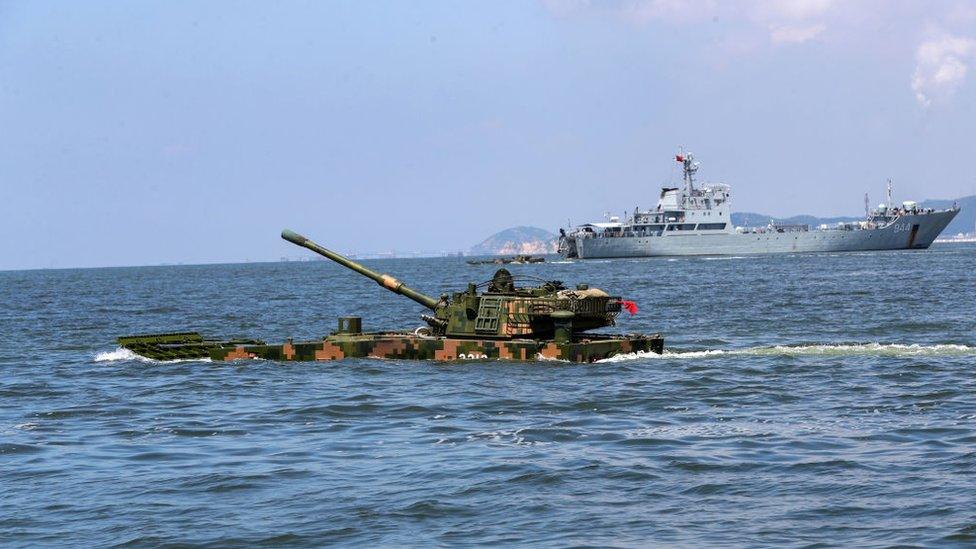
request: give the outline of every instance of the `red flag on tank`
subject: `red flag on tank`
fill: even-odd
[[[620,300],[619,302],[624,309],[626,309],[632,316],[638,312],[638,307],[636,302],[627,300]]]
[[[676,155],[675,157],[677,162],[683,162],[684,160],[684,159],[683,155]]]

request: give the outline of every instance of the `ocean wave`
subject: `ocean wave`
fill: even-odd
[[[900,357],[923,356],[976,356],[976,347],[954,344],[939,344],[931,345],[909,344],[854,343],[856,344],[808,345],[786,345],[755,347],[740,349],[688,350],[666,350],[661,354],[650,352],[641,352],[621,354],[598,362],[616,362],[647,358],[668,359],[683,359],[706,358],[718,356],[877,356]]]
[[[94,357],[94,362],[104,362],[127,361],[135,360],[141,362],[147,363],[166,364],[185,362],[211,362],[211,358],[187,359],[177,359],[161,361],[141,356],[126,348],[119,347],[111,351],[97,353]]]

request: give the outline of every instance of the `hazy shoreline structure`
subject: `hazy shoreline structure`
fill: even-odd
[[[940,237],[935,240],[936,243],[969,243],[976,242],[976,221],[973,221],[973,232],[958,232],[952,235]],[[954,225],[950,223],[950,226],[943,232],[950,233],[949,229]],[[971,217],[976,217],[976,215],[971,215]]]
[[[965,243],[976,243],[976,232],[963,234],[963,233],[937,239],[933,242],[942,244]]]

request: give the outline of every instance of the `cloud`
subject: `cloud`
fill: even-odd
[[[637,26],[655,23],[688,28],[704,21],[722,22],[721,26],[712,27],[725,34],[710,44],[729,57],[753,54],[767,48],[787,47],[813,41],[836,50],[845,49],[860,55],[897,53],[904,56],[904,36],[928,30],[930,34],[916,47],[914,71],[910,74],[910,91],[922,107],[949,100],[964,84],[969,72],[976,69],[976,37],[970,37],[976,17],[976,6],[972,1],[940,0],[921,2],[906,0],[861,0],[854,2],[829,0],[540,0],[554,16],[591,16],[596,14]]]
[[[834,5],[834,0],[761,0],[755,3],[754,10],[770,19],[782,19],[798,21],[809,20],[823,15]]]
[[[770,41],[774,44],[796,44],[806,42],[815,38],[824,32],[827,28],[823,20],[829,13],[833,5],[833,0],[758,0],[752,5],[751,17],[760,22],[765,23],[768,28]]]
[[[625,19],[634,23],[641,24],[654,20],[661,20],[671,22],[686,22],[700,20],[710,16],[717,8],[716,2],[712,0],[695,0],[691,1],[673,0],[634,0],[623,5],[621,12]]]
[[[544,7],[553,15],[557,17],[564,18],[591,8],[591,4],[589,0],[540,0]]]
[[[607,0],[603,1],[583,0],[541,0],[542,5],[555,17],[564,18],[572,16],[599,13],[611,14],[619,19],[635,25],[643,25],[655,20],[673,23],[681,23],[702,20],[710,16],[718,8],[718,0]]]
[[[796,25],[772,26],[770,30],[771,31],[770,38],[774,43],[802,43],[810,40],[821,34],[826,28],[825,24],[820,23],[815,24],[798,26]]]
[[[609,0],[602,2],[587,0],[541,0],[542,4],[553,16],[561,18],[597,13],[608,13],[627,23],[640,26],[655,22],[674,24],[695,23],[712,19],[721,19],[727,21],[740,21],[769,33],[770,40],[774,43],[802,43],[819,35],[827,28],[823,21],[835,6],[834,0],[744,0],[740,2],[721,2],[717,0]]]
[[[911,87],[919,103],[924,107],[929,107],[935,101],[943,101],[949,99],[962,85],[965,80],[969,67],[976,55],[976,40],[945,34],[923,42],[916,51],[916,67],[911,80]]]

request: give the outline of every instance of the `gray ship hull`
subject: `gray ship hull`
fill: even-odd
[[[938,212],[904,215],[885,227],[859,230],[817,230],[797,232],[736,233],[704,234],[700,232],[682,234],[677,231],[664,233],[660,236],[584,237],[579,235],[574,239],[576,256],[583,259],[629,257],[750,255],[757,254],[918,249],[927,249],[959,211],[947,210]]]

